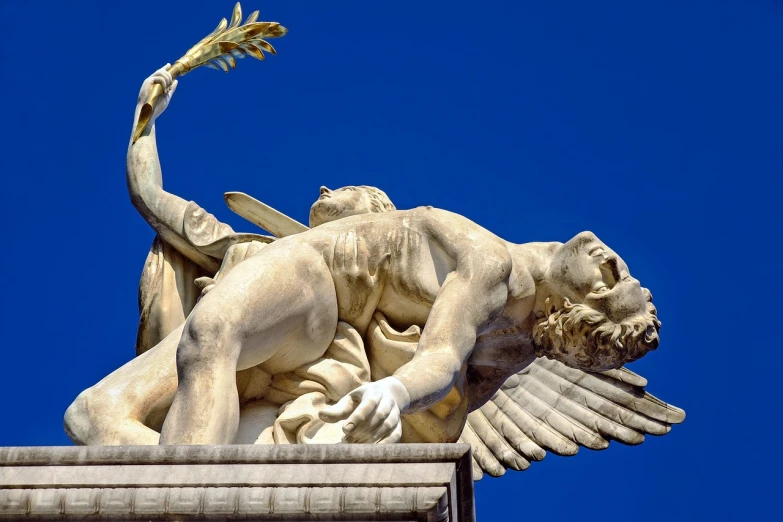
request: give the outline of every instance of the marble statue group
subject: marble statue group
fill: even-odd
[[[510,243],[461,215],[430,207],[399,210],[382,190],[365,185],[319,190],[307,227],[242,193],[228,193],[225,200],[233,210],[273,235],[237,233],[196,204],[164,190],[156,145],[156,122],[171,101],[178,81],[163,67],[143,82],[136,111],[137,121],[152,88],[164,92],[141,135],[131,139],[127,156],[127,179],[131,202],[156,233],[142,273],[139,292],[140,317],[134,358],[77,397],[65,414],[65,430],[76,443],[84,445],[465,442],[472,445],[475,477],[524,469],[548,451],[571,456],[582,446],[601,450],[612,440],[638,445],[646,434],[662,435],[684,419],[684,412],[645,393],[646,380],[622,366],[658,348],[660,323],[650,292],[639,283],[621,257],[591,232],[582,232],[564,242]]]

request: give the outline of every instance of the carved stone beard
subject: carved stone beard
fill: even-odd
[[[659,342],[658,332],[661,324],[657,317],[650,293],[644,289],[647,300],[647,312],[629,317],[618,323],[613,322],[604,314],[583,304],[573,304],[566,300],[562,308],[537,321],[533,331],[533,340],[537,355],[560,361],[569,366],[587,371],[602,371],[618,368],[624,364],[636,360],[657,347]]]

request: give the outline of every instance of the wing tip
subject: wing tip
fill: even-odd
[[[580,444],[589,449],[596,451],[602,451],[607,449],[610,445],[610,441],[605,439],[601,437],[596,436],[592,440],[588,440],[580,441]]]
[[[628,369],[629,368],[622,367],[617,371],[623,376],[619,379],[629,384],[643,388],[648,385],[648,380],[644,377]]]
[[[497,466],[488,466],[489,469],[484,470],[489,476],[497,478],[502,476],[506,473],[506,468],[501,465]]]
[[[579,451],[579,445],[568,440],[569,444],[559,444],[554,447],[547,448],[553,453],[557,455],[567,457],[576,455]]]
[[[668,423],[669,424],[680,424],[686,419],[686,413],[683,409],[668,403],[645,391],[644,399],[655,404],[659,408],[661,415],[652,416],[648,414],[647,415],[656,420]]]
[[[479,481],[483,478],[484,474],[482,469],[474,457],[472,459],[472,475],[474,481]]]
[[[686,417],[686,413],[685,410],[672,405],[668,405],[671,411],[670,422],[673,424],[678,424],[683,423]]]
[[[524,458],[520,456],[513,454],[504,455],[504,463],[508,465],[512,469],[516,471],[524,471],[530,467],[530,462]]]

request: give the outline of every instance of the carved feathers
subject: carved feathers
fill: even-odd
[[[526,470],[531,461],[543,459],[547,451],[562,455],[575,455],[580,446],[598,450],[607,448],[611,439],[632,445],[644,442],[644,434],[663,435],[670,431],[671,425],[682,422],[686,416],[684,411],[661,401],[643,390],[648,381],[625,368],[599,373],[590,373],[570,368],[559,362],[545,359],[538,359],[513,377],[483,406],[470,414],[460,441],[471,444],[474,458],[474,479],[479,480],[485,471],[493,476],[503,475],[507,469]]]

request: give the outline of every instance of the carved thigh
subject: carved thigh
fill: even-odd
[[[310,247],[293,242],[279,242],[271,245],[238,265],[206,295],[193,311],[188,321],[187,333],[196,340],[197,350],[205,350],[217,357],[227,357],[236,361],[238,370],[261,364],[264,370],[273,374],[289,371],[318,358],[325,352],[333,338],[337,323],[337,305],[333,280],[323,258]]]

